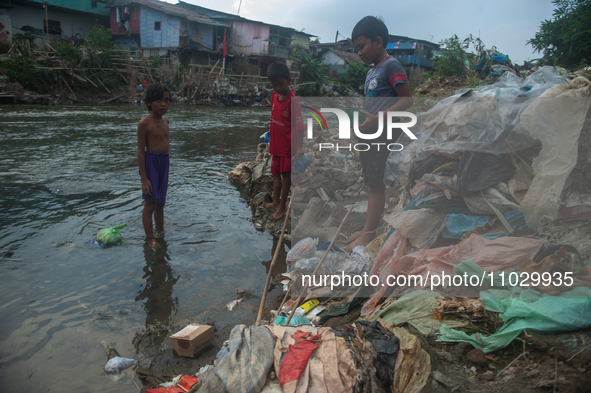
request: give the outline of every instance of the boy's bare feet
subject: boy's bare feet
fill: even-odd
[[[269,220],[275,221],[281,219],[285,213],[287,209],[288,208],[279,206],[276,210],[274,214],[272,214],[269,218]]]
[[[372,232],[360,232],[358,236],[352,241],[349,243],[345,249],[346,252],[351,252],[355,247],[360,246],[366,246],[376,237],[375,235],[375,231],[370,231]]]
[[[279,204],[275,204],[271,202],[265,202],[267,203],[263,203],[263,207],[269,209],[277,210],[279,206]]]
[[[147,238],[146,241],[147,246],[152,249],[156,250],[161,248],[161,246],[157,240],[158,239],[152,238]]]

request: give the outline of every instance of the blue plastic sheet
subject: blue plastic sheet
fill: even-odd
[[[512,211],[506,212],[504,215],[507,220],[513,229],[518,230],[527,227],[525,217],[520,209],[517,209]],[[499,233],[487,234],[482,236],[488,239],[495,239],[499,237],[509,235],[508,231],[503,233]]]
[[[448,214],[446,218],[445,225],[441,235],[442,238],[451,239],[461,239],[464,234],[469,231],[488,222],[490,218],[489,216],[474,216],[462,214]]]

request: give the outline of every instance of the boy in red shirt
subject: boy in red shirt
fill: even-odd
[[[275,62],[269,66],[267,75],[274,91],[271,103],[270,140],[269,152],[272,156],[271,172],[273,176],[273,203],[264,203],[264,207],[276,210],[268,219],[273,220],[279,220],[285,213],[287,209],[286,203],[291,184],[291,171],[292,151],[295,150],[298,157],[303,155],[302,141],[304,126],[297,99],[289,86],[291,82],[291,77],[289,69],[285,63]],[[297,137],[292,144],[292,110],[295,131],[299,133]]]

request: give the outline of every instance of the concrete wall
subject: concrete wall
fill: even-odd
[[[131,35],[129,36],[125,35],[123,36],[114,36],[112,37],[117,47],[129,49],[138,49],[140,48],[139,37],[136,35]]]
[[[67,38],[74,36],[78,33],[80,38],[87,38],[93,26],[102,24],[96,18],[59,12],[52,10],[51,5],[48,9],[48,19],[53,20],[60,21],[60,25],[63,32],[62,37]],[[9,10],[10,14],[13,35],[24,32],[17,29],[27,25],[44,30],[45,10],[40,8],[35,8],[18,5],[13,5],[14,8]],[[45,33],[35,41],[36,45],[43,45],[46,39]],[[50,42],[55,43],[60,36],[55,34],[50,34]]]
[[[13,35],[10,14],[9,10],[7,9],[0,8],[0,53],[6,53],[10,48],[12,44],[12,39]]]
[[[180,30],[180,18],[143,6],[142,5],[140,13],[140,39],[142,48],[175,48],[179,46]],[[161,22],[159,31],[154,28],[157,21]]]

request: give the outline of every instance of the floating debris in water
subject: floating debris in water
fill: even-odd
[[[226,308],[231,311],[232,311],[235,306],[239,303],[243,302],[244,299],[242,298],[234,300],[233,300],[226,304]]]

